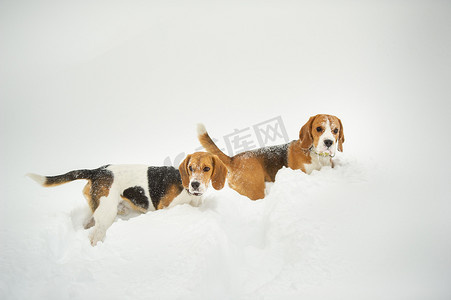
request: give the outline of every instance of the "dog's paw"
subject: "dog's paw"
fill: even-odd
[[[91,244],[92,246],[96,246],[99,241],[103,241],[104,237],[105,237],[106,231],[100,228],[93,228],[95,229],[91,232],[90,237]]]

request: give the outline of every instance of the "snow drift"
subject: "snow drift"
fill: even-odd
[[[395,190],[388,188],[392,178],[380,178],[381,173],[375,166],[352,160],[337,160],[337,168],[329,168],[307,175],[298,170],[281,169],[265,200],[251,201],[228,188],[218,191],[210,190],[202,206],[198,208],[186,205],[116,220],[107,233],[105,242],[91,248],[88,238],[89,231],[83,229],[82,223],[89,212],[88,205],[81,200],[82,196],[70,195],[66,188],[60,187],[37,192],[42,187],[30,187],[43,198],[51,197],[61,207],[57,212],[42,206],[37,212],[40,224],[21,234],[22,238],[6,233],[8,243],[2,245],[2,292],[10,299],[37,298],[54,299],[119,298],[142,299],[296,299],[304,297],[311,299],[444,299],[448,286],[444,280],[451,270],[443,266],[443,277],[437,277],[436,269],[443,263],[426,244],[417,242],[425,238],[436,245],[450,246],[447,236],[423,237],[428,214],[425,210],[421,217],[410,214],[407,208],[401,216],[398,206],[410,205],[415,199],[398,200]],[[71,201],[54,199],[55,189],[62,190]]]

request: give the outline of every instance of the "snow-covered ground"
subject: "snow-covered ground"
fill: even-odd
[[[306,297],[310,299],[443,299],[449,296],[450,260],[450,238],[449,205],[436,189],[424,187],[415,175],[402,179],[407,175],[358,159],[342,158],[335,169],[324,169],[309,176],[289,169],[280,170],[267,198],[253,203],[229,188],[219,191],[211,191],[200,208],[185,205],[137,216],[126,220],[118,219],[109,230],[105,241],[94,248],[88,243],[88,233],[81,226],[89,211],[81,196],[81,184],[45,190],[33,183],[20,180],[26,195],[11,199],[22,202],[19,209],[10,210],[16,219],[2,229],[2,293],[9,299],[35,298],[40,299],[113,299],[126,297],[133,299],[292,299]]]
[[[0,5],[0,134],[0,185],[3,193],[0,202],[0,299],[385,299],[451,299],[451,216],[449,138],[451,59],[451,4],[447,1],[310,2],[306,1],[223,2],[181,1],[124,2],[96,1],[66,2],[3,1]],[[220,191],[209,189],[202,207],[180,206],[116,221],[108,231],[104,242],[93,248],[81,223],[90,211],[81,193],[84,183],[80,181],[45,190],[23,175],[29,172],[51,175],[82,168],[94,168],[107,163],[142,163],[154,165],[177,161],[182,153],[190,153],[200,146],[196,139],[196,123],[203,122],[221,147],[227,149],[224,137],[280,116],[290,140],[297,138],[301,126],[316,113],[332,113],[341,118],[345,131],[344,151],[336,156],[337,166],[309,174],[282,168],[265,199],[253,203],[227,187]]]

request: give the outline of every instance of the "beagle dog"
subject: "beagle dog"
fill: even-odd
[[[204,125],[198,124],[198,138],[203,147],[209,152],[218,156],[221,161],[225,164],[229,171],[227,179],[230,187],[239,193],[253,200],[262,199],[265,195],[265,182],[274,182],[277,171],[283,167],[288,167],[292,169],[299,169],[308,174],[315,170],[319,170],[324,166],[329,166],[333,167],[332,159],[335,155],[336,148],[342,152],[344,140],[343,126],[340,119],[331,115],[320,114],[310,118],[306,124],[302,126],[299,135],[299,140],[295,140],[287,144],[260,148],[255,150],[242,152],[232,157],[226,156],[216,145],[210,137],[207,132]]]
[[[124,214],[130,209],[143,213],[181,204],[188,203],[194,206],[199,206],[202,202],[202,196],[208,188],[210,181],[216,190],[222,189],[226,179],[227,169],[217,156],[204,152],[197,152],[187,156],[180,165],[178,170],[173,167],[156,167],[141,165],[108,165],[92,170],[74,170],[62,175],[54,176],[44,176],[33,174],[27,175],[43,186],[48,187],[60,185],[75,180],[84,179],[89,181],[83,189],[83,193],[92,211],[92,215],[84,224],[85,229],[95,226],[90,235],[90,241],[93,246],[105,237],[106,231],[113,223],[117,214]]]

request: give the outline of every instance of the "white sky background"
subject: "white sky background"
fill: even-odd
[[[296,139],[301,126],[315,113],[329,113],[339,116],[345,124],[345,155],[368,158],[388,172],[397,170],[404,181],[417,178],[411,183],[420,189],[422,183],[443,196],[450,178],[448,152],[450,148],[449,128],[451,67],[451,1],[139,1],[1,1],[0,6],[0,81],[1,187],[6,192],[0,201],[3,226],[17,217],[6,212],[9,207],[24,205],[10,200],[17,199],[17,189],[26,189],[17,182],[28,182],[21,177],[28,172],[55,174],[78,168],[94,168],[107,163],[141,163],[161,165],[167,156],[173,157],[181,152],[192,152],[197,146],[195,123],[204,122],[214,137],[220,138],[224,135],[280,115],[283,119],[290,139]]]
[[[410,155],[417,147],[434,149],[431,154],[445,152],[451,143],[443,134],[450,109],[449,98],[451,34],[450,5],[448,1],[231,1],[147,1],[2,1],[0,12],[0,56],[2,167],[12,171],[23,165],[37,172],[56,171],[79,167],[81,161],[88,167],[104,163],[138,162],[162,164],[164,157],[192,151],[198,144],[195,138],[195,123],[202,121],[217,137],[281,114],[291,139],[295,139],[301,125],[313,114],[330,113],[341,117],[347,130],[346,151],[364,148],[367,153],[394,155],[414,161]],[[436,134],[440,140],[422,141]]]

